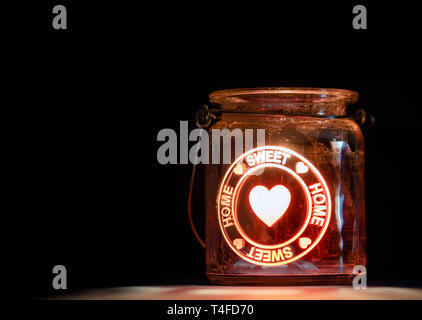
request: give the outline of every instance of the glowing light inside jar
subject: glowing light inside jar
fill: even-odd
[[[248,151],[237,159],[230,167],[223,178],[217,199],[219,226],[226,242],[234,252],[244,260],[256,265],[273,266],[288,264],[304,256],[317,246],[324,235],[330,222],[331,212],[331,198],[326,182],[317,169],[303,156],[287,148],[276,146],[265,146]]]

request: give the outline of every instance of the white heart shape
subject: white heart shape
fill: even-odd
[[[279,219],[280,219],[287,209],[290,203],[291,197],[289,190],[285,187],[281,185],[276,185],[269,191],[265,186],[259,185],[254,187],[251,191],[249,195],[249,201],[252,208],[257,217],[261,219],[266,225],[270,227]]]
[[[311,239],[310,239],[306,237],[303,237],[299,239],[299,245],[302,249],[306,249],[311,243],[312,242]]]
[[[309,168],[309,167],[302,162],[298,162],[297,164],[296,162],[296,166],[295,169],[297,173],[304,173],[308,172]]]
[[[233,243],[237,249],[242,249],[245,245],[245,240],[242,238],[238,238],[234,240]]]

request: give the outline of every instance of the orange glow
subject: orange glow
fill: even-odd
[[[320,242],[328,227],[331,215],[331,197],[325,181],[317,169],[305,158],[299,154],[284,147],[272,146],[265,146],[248,151],[233,162],[223,178],[217,199],[218,219],[223,236],[230,248],[241,258],[253,264],[265,266],[277,266],[290,263],[301,258],[311,251]],[[239,221],[239,215],[250,217],[255,216],[269,228],[275,228],[276,221],[278,228],[289,221],[282,219],[291,206],[295,212],[303,212],[303,216],[299,231],[281,243],[262,243],[251,239],[250,235],[254,234],[256,236],[259,229],[251,229],[255,224],[249,225],[246,233]],[[275,170],[275,175],[271,180],[277,181],[275,177],[279,175],[296,182],[289,187],[295,186],[294,195],[287,185],[281,184],[270,184],[266,186],[265,182],[253,186],[253,176],[260,176],[266,168]],[[244,191],[248,190],[249,207],[240,206],[239,197]],[[296,227],[292,228],[287,224],[288,230],[295,230]],[[299,196],[301,207],[296,201]],[[249,183],[247,188],[245,182],[248,178]]]
[[[291,243],[297,239],[304,231],[308,225],[311,219],[311,206],[308,206],[308,208],[306,220],[299,232],[289,240],[283,243],[274,245],[264,245],[256,242],[249,238],[246,234],[243,229],[240,225],[237,218],[237,214],[234,215],[234,222],[239,232],[249,243],[262,248],[269,249],[273,249],[277,248],[281,246],[285,246]],[[311,196],[306,185],[295,172],[290,169],[283,166],[269,163],[267,164],[262,164],[248,171],[248,174],[252,174],[256,171],[260,171],[264,168],[272,167],[279,168],[288,172],[296,177],[301,184],[304,191],[307,197],[308,202],[309,204],[311,200]],[[241,184],[247,176],[246,173],[240,180],[235,189],[233,193],[234,193],[235,197],[239,194],[238,190]],[[237,198],[233,201],[236,202]]]

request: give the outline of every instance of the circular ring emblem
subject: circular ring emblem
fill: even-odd
[[[330,222],[331,210],[331,200],[329,190],[324,179],[317,169],[305,158],[299,154],[287,148],[275,146],[265,146],[248,151],[236,160],[230,167],[223,178],[217,199],[218,218],[221,231],[227,243],[235,253],[245,260],[256,265],[275,266],[286,264],[294,261],[304,256],[317,246],[324,235]]]

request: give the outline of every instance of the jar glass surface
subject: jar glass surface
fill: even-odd
[[[359,126],[351,119],[346,117],[346,107],[357,101],[358,94],[352,91],[336,89],[300,88],[259,88],[216,91],[210,95],[210,101],[221,108],[221,119],[210,126],[210,131],[219,133],[222,141],[227,134],[232,148],[229,163],[223,163],[223,152],[220,152],[221,163],[205,165],[206,219],[206,274],[214,283],[229,284],[302,284],[350,283],[355,265],[365,265],[364,142]],[[252,145],[245,146],[245,150],[236,152],[236,138],[231,133],[241,133],[242,139],[252,132]],[[265,146],[258,146],[257,129],[265,129]],[[260,154],[267,158],[259,160]]]

